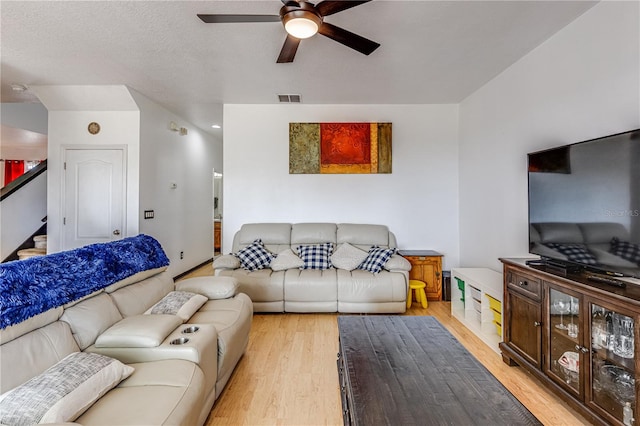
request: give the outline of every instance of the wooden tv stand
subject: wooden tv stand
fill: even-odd
[[[629,424],[640,425],[640,415],[637,408],[640,367],[638,354],[640,331],[640,281],[629,279],[623,288],[589,280],[584,272],[570,273],[565,277],[548,272],[544,265],[527,266],[524,259],[501,259],[504,269],[503,342],[499,344],[503,359],[506,363],[526,368],[572,407],[597,424],[623,425],[624,416],[635,418]],[[622,332],[612,331],[612,324],[624,324],[624,320],[632,322],[631,331],[635,343],[622,347],[631,340]],[[579,360],[578,367],[568,360],[572,358]],[[625,410],[627,401],[630,406]]]

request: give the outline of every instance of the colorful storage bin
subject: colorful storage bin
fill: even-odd
[[[468,287],[471,295],[473,299],[480,300],[481,298],[481,291],[470,285]]]
[[[465,281],[457,277],[455,277],[455,278],[457,282],[458,288],[461,292],[462,296],[460,300],[463,302],[465,302]]]
[[[496,328],[496,331],[498,335],[502,337],[502,327],[500,323],[494,320],[493,322]]]
[[[475,311],[481,312],[481,301],[474,298],[472,300],[473,307]]]
[[[496,323],[501,323],[502,318],[501,317],[501,312],[496,311],[495,309],[491,309],[491,311],[493,315],[493,322]]]
[[[502,308],[501,307],[502,303],[498,300],[487,294],[486,295],[487,299],[488,298],[489,303],[489,307],[493,310],[498,312],[502,312]]]

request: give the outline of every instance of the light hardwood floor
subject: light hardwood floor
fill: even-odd
[[[254,315],[248,348],[223,392],[216,403],[207,421],[207,426],[223,425],[342,425],[341,409],[336,362],[338,343],[337,314],[258,314]],[[564,404],[537,380],[520,367],[510,367],[503,363],[501,357],[488,347],[451,315],[449,302],[429,302],[428,309],[423,309],[416,304],[404,315],[433,315],[509,390],[545,425],[585,425],[590,423]],[[212,268],[208,264],[183,278],[212,275]]]

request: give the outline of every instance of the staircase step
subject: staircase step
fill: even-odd
[[[29,248],[27,249],[19,250],[17,254],[18,254],[19,260],[23,260],[31,257],[40,256],[46,255],[46,249],[42,248]]]
[[[34,245],[35,243],[35,248],[41,248],[46,250],[47,246],[47,235],[38,235],[33,237]]]

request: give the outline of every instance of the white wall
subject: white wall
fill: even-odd
[[[527,152],[612,134],[640,127],[640,47],[639,2],[601,2],[462,102],[460,106],[460,265],[468,267],[490,267],[500,271],[498,257],[528,256],[527,233]]]
[[[133,236],[139,233],[138,221],[139,129],[139,111],[49,111],[48,169],[47,212],[48,218],[47,229],[48,235],[47,248],[49,253],[56,252],[62,250],[62,235],[63,227],[62,220],[64,216],[62,201],[62,192],[64,175],[62,166],[65,147],[82,146],[100,148],[111,146],[120,146],[125,147],[127,160],[127,192],[126,225],[123,236]],[[87,124],[94,121],[101,125],[101,131],[95,135],[91,135],[87,130]]]
[[[61,251],[63,209],[61,204],[63,175],[62,168],[64,147],[77,146],[97,147],[122,146],[127,150],[127,203],[125,237],[145,233],[159,240],[170,259],[170,271],[175,276],[192,268],[213,257],[213,168],[222,172],[222,147],[219,141],[140,94],[121,85],[109,86],[30,86],[49,111],[48,122],[49,145],[48,150],[48,252]],[[175,121],[179,126],[188,128],[188,136],[182,136],[168,129],[170,121]],[[102,128],[97,135],[88,134],[87,124],[93,121],[98,122]],[[155,219],[143,220],[143,210],[155,210]],[[177,183],[177,189],[168,189],[171,183]],[[180,259],[180,251],[184,251],[184,259]]]
[[[213,257],[213,170],[222,171],[222,145],[220,141],[138,93],[131,90],[132,95],[140,108],[140,209],[139,214],[140,232],[153,236],[161,243],[170,260],[170,272],[175,276],[192,268]],[[177,132],[169,130],[170,121],[188,129],[188,135],[182,136]],[[154,210],[156,218],[144,220],[144,210]],[[178,186],[174,189],[169,188],[173,182]],[[180,251],[184,252],[184,258],[180,259]]]
[[[48,120],[48,112],[44,105],[37,103],[2,103],[0,107],[0,121],[3,125],[31,131],[42,134],[47,134]]]
[[[246,222],[329,222],[386,224],[395,234],[401,249],[434,249],[444,254],[445,268],[458,264],[458,164],[458,109],[457,105],[224,105],[224,162],[223,253],[231,252],[233,234]],[[392,174],[341,175],[289,174],[289,122],[333,122],[392,122]]]

